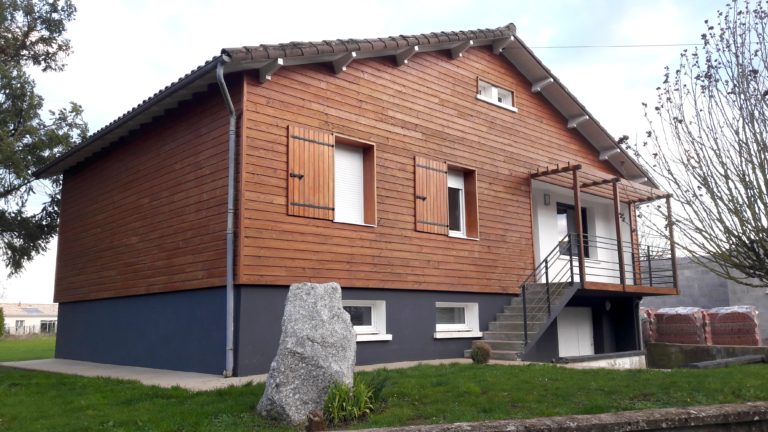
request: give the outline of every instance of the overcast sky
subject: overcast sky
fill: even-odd
[[[54,74],[34,73],[40,93],[51,110],[74,100],[82,105],[92,133],[227,47],[295,41],[376,37],[418,33],[500,27],[513,21],[521,38],[614,136],[628,135],[633,138],[646,130],[640,102],[653,102],[666,65],[675,66],[681,50],[689,47],[583,48],[545,48],[566,46],[698,44],[706,18],[714,19],[717,9],[722,9],[726,0],[646,0],[468,1],[445,0],[413,1],[237,1],[75,0],[79,13],[67,32],[74,48],[66,72]],[[55,265],[55,241],[48,253],[36,259],[22,276],[1,282],[0,301],[52,302]]]

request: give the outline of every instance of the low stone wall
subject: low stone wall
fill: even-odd
[[[726,346],[692,345],[660,343],[652,343],[647,345],[646,350],[646,364],[648,368],[667,369],[680,368],[688,364],[705,361],[719,360],[749,355],[764,355],[768,356],[768,347]]]
[[[527,420],[514,420],[405,427],[374,429],[379,431],[396,432],[481,432],[514,432],[518,431],[535,432],[588,432],[672,431],[679,432],[703,432],[732,431],[755,432],[768,430],[768,402],[720,405],[686,408],[676,408],[621,412],[604,414],[539,418]]]

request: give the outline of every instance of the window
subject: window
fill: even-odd
[[[25,321],[23,320],[15,320],[15,329],[16,333],[23,332],[24,330]]]
[[[511,91],[494,85],[485,81],[478,79],[477,99],[481,100],[517,113],[517,109],[515,106],[515,100],[514,93]]]
[[[52,334],[56,333],[56,321],[54,320],[41,320],[40,327],[40,329],[41,333],[48,334]]]
[[[334,183],[335,187],[334,191],[336,199],[334,221],[357,224],[364,224],[364,218],[363,149],[347,145],[337,144],[335,148],[335,161],[334,168],[335,174]]]
[[[464,338],[481,337],[482,333],[479,330],[479,316],[477,303],[467,303],[437,302],[436,306],[435,323],[436,321],[434,338]]]
[[[375,146],[329,132],[289,126],[288,153],[289,162],[288,177],[288,215],[330,220],[337,222],[367,225],[376,225]]]
[[[449,235],[462,236],[466,236],[464,176],[464,173],[454,170],[448,170],[448,197]]]
[[[560,246],[560,255],[571,255],[574,257],[578,257],[578,241],[576,224],[575,209],[573,205],[561,203],[557,202],[557,231],[559,239],[563,239],[566,235],[571,234],[571,241],[569,246],[567,239]],[[584,250],[585,258],[590,258],[588,234],[589,234],[587,218],[587,209],[582,206],[581,213],[582,230],[584,237]]]
[[[392,340],[392,335],[386,333],[386,305],[385,301],[375,300],[342,300],[344,310],[348,312],[357,335],[357,342],[372,341],[383,341]]]
[[[415,193],[416,221],[416,231],[448,235],[458,237],[477,239],[479,235],[477,191],[477,177],[475,171],[452,166],[449,168],[448,162],[432,160],[416,156],[415,161],[416,189]]]

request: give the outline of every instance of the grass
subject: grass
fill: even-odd
[[[34,336],[26,338],[0,338],[0,362],[29,360],[51,358],[54,356],[55,344],[56,339],[55,336]]]
[[[624,410],[768,400],[768,365],[760,364],[713,370],[636,371],[582,370],[560,368],[548,365],[508,366],[461,365],[422,366],[406,369],[359,373],[358,377],[385,381],[381,403],[376,413],[355,428],[370,427],[597,413]],[[4,396],[0,408],[0,430],[27,431],[71,431],[92,430],[115,431],[241,431],[264,430],[289,431],[294,429],[272,423],[251,414],[264,389],[263,384],[196,393],[176,388],[165,389],[116,380],[67,376],[0,368],[0,395]]]

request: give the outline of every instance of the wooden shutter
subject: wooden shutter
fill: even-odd
[[[290,126],[288,132],[288,214],[298,216],[321,219],[334,220],[334,135],[329,132]]]
[[[443,161],[436,161],[417,156],[415,156],[415,191],[416,227],[417,231],[448,235],[448,193],[447,178],[448,170],[447,163]]]

